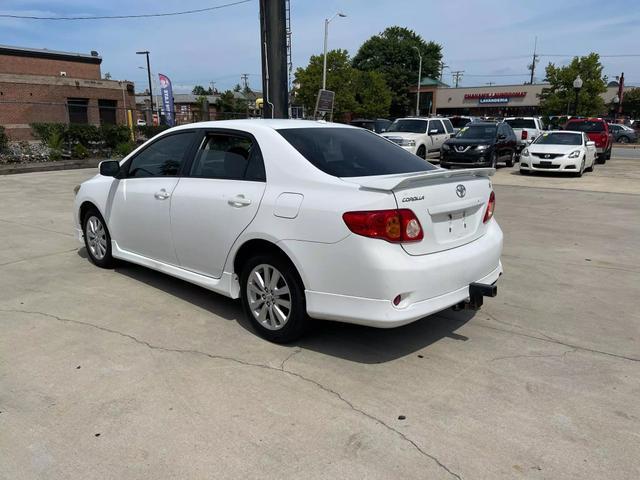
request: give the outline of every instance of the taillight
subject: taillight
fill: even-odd
[[[424,236],[422,228],[418,219],[412,210],[408,209],[395,209],[391,210],[362,211],[350,212],[343,213],[343,219],[348,228],[354,233],[367,237],[384,239],[390,242],[414,242],[422,240]]]
[[[526,140],[528,137],[528,131],[526,130],[522,130],[521,134],[521,138],[522,140]]]
[[[493,191],[491,191],[491,192],[484,217],[483,222],[483,223],[487,223],[493,216],[495,208],[495,195]]]

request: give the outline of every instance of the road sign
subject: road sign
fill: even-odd
[[[320,89],[317,97],[315,112],[315,117],[320,117],[324,118],[328,114],[332,120],[333,109],[334,105],[335,92],[327,90]]]

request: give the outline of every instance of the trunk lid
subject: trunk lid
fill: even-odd
[[[424,234],[423,240],[413,243],[402,243],[402,248],[410,255],[424,255],[458,247],[480,238],[487,230],[483,220],[492,187],[488,177],[496,170],[489,168],[456,171],[440,170],[417,174],[394,175],[371,177],[343,178],[343,180],[358,183],[362,189],[391,191],[395,197],[398,208],[407,208],[412,210],[420,221]]]

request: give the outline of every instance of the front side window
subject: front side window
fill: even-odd
[[[302,155],[308,161],[323,172],[336,177],[351,177],[396,174],[427,171],[435,169],[433,165],[410,153],[388,140],[368,131],[359,129],[326,127],[328,128],[302,128],[282,129],[277,132]]]
[[[259,149],[255,143],[248,137],[230,134],[208,134],[197,154],[189,176],[201,178],[264,181],[265,177],[263,160]]]
[[[183,132],[164,136],[153,142],[133,158],[130,163],[128,173],[128,177],[146,177],[177,176],[179,173],[187,153],[194,139],[195,132]]]
[[[391,124],[387,132],[396,132],[419,133],[425,133],[427,130],[427,121],[423,120],[405,119],[398,119]]]

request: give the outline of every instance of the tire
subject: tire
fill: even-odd
[[[514,152],[511,152],[509,159],[506,162],[506,167],[510,167],[509,168],[513,167],[514,163],[514,159],[515,155]]]
[[[489,163],[491,168],[493,168],[497,169],[497,156],[495,152],[496,151],[492,152]]]
[[[579,178],[582,177],[585,169],[585,159],[583,158],[579,169],[574,175]]]
[[[619,143],[626,144],[630,142],[630,141],[629,137],[625,136],[622,136],[617,139],[617,140]]]
[[[423,145],[419,147],[416,153],[417,156],[425,160],[426,160],[426,149]]]
[[[115,264],[112,255],[111,238],[106,223],[100,213],[94,207],[86,212],[82,220],[82,224],[84,240],[88,256],[92,263],[101,268],[111,268]]]
[[[304,287],[297,271],[290,261],[279,256],[273,255],[258,255],[249,259],[243,266],[240,278],[241,298],[243,308],[246,316],[257,333],[266,340],[277,343],[288,343],[301,337],[307,329],[310,321],[306,312],[306,303],[304,293]],[[264,280],[268,277],[273,283],[264,287]],[[274,283],[274,273],[278,273],[279,277]],[[278,290],[285,293],[277,294]]]
[[[606,162],[606,155],[604,154],[602,154],[597,156],[597,163],[600,164],[605,164]]]
[[[611,147],[605,155],[605,160],[609,160],[611,157],[612,153],[612,149]]]
[[[519,173],[522,175],[530,175],[531,172],[529,170],[521,169],[520,168]]]
[[[595,158],[594,160],[591,165],[591,166],[585,169],[585,172],[589,172],[590,173],[594,171],[594,167],[596,162],[595,163]]]

